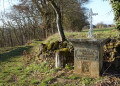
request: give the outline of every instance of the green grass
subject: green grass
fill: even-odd
[[[21,85],[25,86],[29,84],[28,83],[31,84],[29,83],[33,84],[38,82],[34,81],[32,81],[32,77],[30,77],[31,74],[36,71],[40,70],[40,65],[35,65],[37,64],[33,62],[29,65],[31,66],[26,66],[22,61],[22,57],[23,59],[22,54],[25,49],[28,53],[31,53],[34,49],[35,48],[37,47],[39,43],[41,43],[40,41],[36,41],[31,44],[32,45],[26,46],[18,46],[17,48],[17,46],[13,48],[7,47],[9,48],[1,48],[0,51],[0,86],[17,86],[19,83],[19,86],[23,86]],[[27,82],[27,84],[25,83]]]
[[[50,67],[49,68],[50,63],[46,61],[40,63],[38,64],[33,58],[33,62],[32,60],[29,65],[25,65],[25,63],[23,61],[23,57],[22,55],[24,50],[25,50],[30,54],[34,55],[38,53],[39,47],[39,43],[40,45],[41,41],[34,41],[33,43],[28,46],[18,46],[17,48],[17,46],[13,48],[8,47],[8,49],[6,48],[1,48],[0,50],[3,50],[0,53],[0,86],[30,86],[28,85],[34,86],[35,84],[35,86],[40,84],[46,80],[47,83],[47,77],[50,77],[50,73],[54,73],[54,69]],[[4,50],[6,51],[3,51]]]
[[[71,70],[74,70],[67,66],[66,65],[66,69],[55,69],[54,67],[50,67],[51,63],[48,61],[44,61],[39,63],[34,59],[31,61],[29,65],[25,65],[25,64],[23,61],[23,57],[22,55],[24,50],[25,50],[30,54],[34,55],[35,58],[38,53],[39,53],[39,44],[42,42],[40,41],[33,41],[33,43],[28,46],[20,46],[12,47],[0,48],[0,86],[36,86],[46,86],[50,84],[52,86],[60,86],[64,85],[67,86],[76,86],[76,82],[78,82],[78,85],[84,84],[87,86],[87,85],[92,84],[98,80],[99,79],[95,79],[86,77],[78,77],[78,76],[74,74],[66,75],[59,74],[60,71],[64,70],[64,73],[66,73]],[[94,37],[97,38],[101,38],[114,37],[118,36],[118,32],[116,29],[112,28],[108,28],[104,29],[94,29]],[[65,32],[65,34],[68,39],[71,38],[87,38],[88,30],[84,30],[81,32]],[[50,43],[56,40],[59,40],[59,36],[60,35],[56,34],[50,37],[44,42],[49,43]],[[71,81],[65,84],[57,81],[55,80],[58,78],[70,80],[74,81],[72,83]],[[56,83],[51,83],[54,82]],[[58,77],[55,77],[56,76]]]
[[[118,30],[112,27],[113,28],[96,29],[93,29],[93,34],[94,38],[99,39],[104,39],[110,37],[118,37],[119,33]],[[67,39],[73,39],[71,38],[80,39],[86,39],[88,36],[88,31],[90,30],[83,30],[80,32],[65,32],[65,35]],[[61,40],[59,38],[59,34],[57,33],[53,35],[48,38],[47,39],[45,42],[46,43],[51,43],[57,40]]]

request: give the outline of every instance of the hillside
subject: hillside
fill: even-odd
[[[47,39],[44,41],[32,41],[31,44],[22,46],[11,47],[3,48],[0,49],[0,86],[50,86],[91,86],[97,86],[98,84],[102,84],[102,86],[109,83],[110,84],[112,84],[108,82],[112,79],[115,82],[120,81],[119,78],[109,76],[107,77],[93,78],[83,77],[79,77],[76,75],[74,73],[73,67],[67,66],[65,68],[61,69],[57,69],[53,66],[55,65],[54,59],[42,59],[37,57],[37,56],[39,52],[39,47],[40,43],[50,43],[56,40],[58,40],[59,35],[56,33],[55,35],[51,36]],[[112,28],[108,28],[104,29],[94,29],[94,37],[102,39],[100,38],[114,37],[118,37],[118,32],[116,29]],[[65,33],[68,39],[71,38],[86,38],[88,33],[88,30],[84,30],[81,32],[67,32]]]
[[[94,38],[99,39],[104,39],[110,37],[118,37],[119,36],[118,33],[119,33],[117,29],[113,28],[104,28],[102,29],[93,29],[93,34]],[[81,39],[82,38],[83,39],[88,37],[88,31],[90,30],[83,30],[80,32],[65,32],[65,34],[67,38],[68,39],[73,38],[77,39]],[[59,40],[59,34],[57,33],[53,35],[49,37],[47,37],[49,38],[45,40],[45,43],[48,43],[53,42],[57,40]]]

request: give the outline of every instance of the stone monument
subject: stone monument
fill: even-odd
[[[99,77],[102,67],[103,63],[102,57],[103,55],[103,46],[107,39],[106,40],[98,39],[69,39],[70,43],[71,41],[74,47],[74,69],[75,73],[81,76],[86,76],[95,77]]]

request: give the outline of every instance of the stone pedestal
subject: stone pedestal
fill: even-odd
[[[66,62],[68,57],[68,53],[69,52],[60,50],[56,52],[55,63],[55,67],[57,68],[61,68],[65,67]]]
[[[102,62],[103,50],[103,46],[106,41],[107,40],[95,39],[69,39],[70,43],[71,41],[74,47],[74,69],[75,73],[81,76],[86,76],[95,77],[99,77],[101,69],[102,69],[103,61]]]
[[[55,63],[55,67],[58,68],[63,68],[65,63],[66,62],[64,62],[66,58],[65,59],[65,55],[64,52],[56,52]]]

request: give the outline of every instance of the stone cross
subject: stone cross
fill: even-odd
[[[92,20],[92,16],[97,15],[98,15],[98,13],[94,13],[93,14],[92,9],[91,7],[89,14],[88,13],[89,18],[90,28],[88,34],[88,38],[93,38],[93,29]]]

